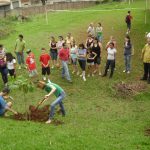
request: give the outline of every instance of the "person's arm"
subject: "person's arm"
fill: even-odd
[[[95,52],[91,52],[95,55],[94,56],[92,59],[95,59],[97,55]]]
[[[50,86],[52,90],[51,90],[49,94],[45,95],[45,99],[48,100],[48,99],[56,90],[56,89],[53,85],[49,85],[49,88]]]
[[[101,57],[103,47],[101,43],[99,41],[98,45],[99,43],[100,51],[100,55]],[[106,50],[107,50],[107,49],[106,48]]]
[[[17,42],[16,40],[14,52],[16,51],[17,46]]]
[[[144,45],[144,48],[142,50],[141,58],[143,61],[145,50],[146,47]]]
[[[11,112],[15,114],[16,116],[18,113],[16,111],[11,108],[6,106],[5,108],[6,110]]]
[[[22,53],[25,49],[25,41],[23,46]]]

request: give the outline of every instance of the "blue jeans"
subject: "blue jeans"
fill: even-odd
[[[131,60],[131,55],[124,55],[125,63],[125,69],[126,71],[130,71],[131,69],[131,64],[130,66]]]
[[[69,82],[71,80],[68,67],[68,61],[62,61],[62,77],[66,77],[66,78]]]
[[[22,54],[18,52],[16,52],[17,60],[19,65],[24,64],[24,53],[22,51]]]
[[[65,116],[65,111],[64,106],[62,101],[65,97],[65,92],[64,91],[58,96],[60,97],[56,97],[58,98],[51,104],[50,108],[50,112],[49,119],[53,119],[53,117],[55,113],[55,106],[59,104],[59,105],[61,109],[62,115]]]

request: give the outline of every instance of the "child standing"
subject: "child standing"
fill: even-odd
[[[111,68],[111,72],[109,78],[112,78],[114,70],[114,64],[116,52],[117,52],[115,48],[114,47],[114,43],[110,43],[110,44],[107,50],[107,60],[105,69],[105,73],[104,73],[103,77],[106,76],[107,76],[107,73],[110,66]]]
[[[26,55],[28,55],[26,59],[26,63],[29,73],[29,77],[34,77],[38,75],[36,68],[35,58],[33,53],[32,53],[30,49],[28,49],[26,53],[28,54]]]
[[[40,57],[40,61],[42,66],[42,72],[44,82],[46,79],[46,73],[48,77],[49,80],[50,70],[50,57],[48,53],[47,53],[45,48],[40,49],[42,50],[42,53]]]
[[[12,57],[14,56],[10,53],[6,53],[6,58],[8,71],[10,76],[15,78],[16,76],[16,61],[15,57]]]
[[[87,54],[87,60],[88,70],[89,72],[88,77],[93,76],[95,75],[93,73],[94,69],[93,71],[94,67],[94,60],[97,55],[96,53],[92,51],[93,50],[89,48]]]
[[[68,82],[72,83],[72,80],[71,80],[69,71],[68,66],[69,57],[70,55],[69,50],[66,43],[63,43],[63,47],[59,52],[59,57],[62,63],[62,78],[67,77],[65,78],[69,81]]]
[[[127,32],[125,33],[129,34],[131,30],[131,21],[133,18],[131,15],[131,11],[128,11],[128,13],[125,19],[125,21],[127,25]]]
[[[72,71],[73,75],[75,73],[77,73],[78,76],[79,74],[77,66],[77,57],[78,53],[77,44],[76,46],[75,41],[73,41],[73,45],[72,43],[70,51],[71,55],[71,58],[73,66],[73,73]]]
[[[85,82],[86,80],[85,76],[86,62],[86,56],[87,50],[85,48],[83,43],[81,44],[79,44],[78,55],[78,61],[80,66],[82,70],[82,74],[79,76],[84,78],[83,79]]]

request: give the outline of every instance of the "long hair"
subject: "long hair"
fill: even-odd
[[[10,62],[14,59],[16,58],[14,57],[13,57],[12,53],[6,53],[6,59],[9,63]]]

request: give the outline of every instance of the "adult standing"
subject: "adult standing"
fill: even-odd
[[[89,28],[88,26],[87,33],[90,34],[94,39],[95,35],[95,29],[93,23],[90,23]]]
[[[142,78],[140,79],[143,80],[147,80],[149,85],[150,83],[150,38],[148,38],[147,41],[147,43],[142,50],[142,56],[144,67],[144,74]]]
[[[92,50],[95,54],[96,52],[96,58],[95,56],[94,63],[95,69],[94,73],[98,72],[99,74],[100,75],[101,75],[101,71],[100,66],[101,62],[101,58],[102,44],[97,40],[99,39],[95,38],[92,45]]]
[[[57,57],[58,53],[57,48],[57,43],[54,37],[52,36],[51,35],[51,39],[49,43],[50,49],[50,54],[52,61],[52,69],[53,69],[55,65],[56,67],[57,61]]]
[[[103,28],[101,24],[102,23],[98,23],[97,27],[96,28],[96,36],[98,40],[98,41],[102,43],[103,35]]]
[[[129,74],[131,69],[131,60],[132,46],[130,39],[131,38],[127,35],[125,38],[124,49],[124,54],[125,66],[125,70],[122,72]]]
[[[21,33],[18,37],[17,41],[16,39],[15,49],[16,50],[14,50],[17,57],[17,59],[19,67],[18,69],[21,69],[22,65],[23,65],[24,68],[26,68],[24,58],[25,45],[25,41],[23,40],[23,36]]]
[[[128,11],[128,13],[125,19],[125,21],[127,25],[127,32],[125,33],[129,34],[131,30],[131,21],[133,18],[131,15],[131,11]]]
[[[4,45],[0,45],[0,74],[1,72],[3,83],[4,81],[5,86],[7,86],[8,79],[7,74],[8,73],[7,66],[6,55],[5,50],[3,46]]]
[[[59,51],[59,55],[58,53],[60,59],[62,63],[62,78],[67,77],[65,78],[69,81],[68,82],[72,83],[70,76],[68,65],[69,57],[70,55],[69,50],[66,44],[67,43],[63,43],[63,48]]]

